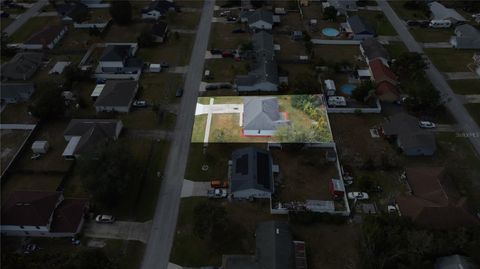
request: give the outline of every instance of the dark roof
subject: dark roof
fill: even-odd
[[[368,62],[373,77],[376,82],[379,83],[386,80],[391,82],[394,83],[396,82],[397,78],[396,74],[392,71],[379,59],[375,59]]]
[[[1,71],[1,75],[6,78],[14,80],[25,80],[30,78],[35,73],[42,62],[43,57],[43,53],[26,52],[18,53],[7,63],[2,66]]]
[[[364,51],[365,56],[370,60],[372,60],[378,58],[383,58],[389,60],[390,60],[390,57],[388,52],[383,45],[374,38],[366,38],[361,44],[362,47]]]
[[[86,212],[88,201],[87,199],[64,199],[55,211],[54,216],[52,221],[51,232],[66,233],[75,233],[78,229]]]
[[[120,120],[112,119],[72,119],[64,132],[64,136],[80,136],[81,138],[78,144],[75,149],[75,153],[87,151],[96,145],[97,143],[111,139],[117,139],[117,128],[118,124],[122,124]]]
[[[3,205],[1,211],[1,224],[4,225],[31,226],[45,226],[48,224],[53,213],[62,196],[60,192],[27,191],[26,191],[16,191],[11,194],[7,200]]]
[[[465,199],[459,195],[449,177],[445,175],[443,167],[416,167],[412,168],[407,168],[406,173],[407,179],[413,195],[407,196],[401,196],[396,199],[402,215],[407,216],[417,223],[429,227],[441,229],[446,229],[464,226],[471,226],[480,224],[479,220],[470,212]]]
[[[272,160],[270,153],[255,147],[248,147],[236,150],[232,154],[232,169],[231,188],[232,192],[250,189],[255,189],[272,192],[273,190]]]
[[[384,134],[388,136],[392,135],[397,136],[397,139],[399,139],[404,150],[411,148],[416,148],[420,147],[435,150],[436,148],[435,136],[432,133],[422,129],[419,126],[418,119],[403,112],[391,116],[389,122],[385,123],[383,127]]]
[[[53,42],[61,33],[66,27],[67,26],[61,25],[55,25],[51,26],[48,26],[44,28],[40,31],[30,37],[25,43],[26,44],[34,44],[47,45]]]
[[[129,106],[134,98],[136,94],[138,86],[138,82],[129,80],[107,80],[107,81],[101,93],[98,97],[94,105],[97,106]]]
[[[131,56],[132,56],[132,51],[131,53],[132,47],[129,45],[108,45],[105,49],[100,59],[100,61],[123,61],[127,58]]]
[[[273,59],[274,55],[274,49],[273,36],[265,31],[260,31],[252,35],[253,42],[253,46],[256,54],[257,54],[257,58],[265,57],[267,59]]]
[[[160,22],[155,23],[152,27],[151,32],[153,35],[158,36],[164,37],[165,35],[168,31],[168,24],[165,22],[160,21]]]
[[[293,239],[288,224],[285,222],[268,221],[258,224],[256,231],[256,255],[262,269],[287,269],[294,268],[294,256]]]
[[[88,8],[85,4],[77,2],[73,3],[57,4],[56,9],[57,11],[61,16],[68,17],[72,18],[74,21],[79,22],[83,21],[87,19],[88,18],[84,17],[88,12]]]
[[[375,35],[376,33],[375,29],[370,25],[366,19],[357,15],[348,18],[347,20],[354,34],[370,34]]]
[[[450,255],[452,256],[447,256],[439,258],[435,261],[434,269],[473,269],[477,268],[475,266],[468,257],[466,257],[459,255]]]
[[[176,10],[177,8],[174,2],[163,0],[155,0],[157,1],[152,1],[148,6],[148,7],[142,9],[142,12],[146,13],[152,10],[154,10],[158,11],[162,14],[164,14],[171,10]]]
[[[253,63],[254,67],[252,71],[247,75],[240,75],[236,77],[236,84],[243,86],[252,86],[259,83],[265,82],[269,82],[273,84],[278,85],[279,81],[277,64],[275,60],[271,60],[264,57],[260,57]]]
[[[0,97],[3,99],[11,98],[19,100],[28,100],[34,92],[35,88],[33,83],[1,83],[0,87],[1,87]]]
[[[271,11],[263,9],[258,9],[252,12],[245,13],[246,18],[247,17],[249,25],[250,24],[251,24],[261,20],[271,24],[273,24],[273,14]]]
[[[276,121],[279,121],[281,119],[279,109],[278,99],[275,97],[244,97],[243,127],[244,129],[251,130],[274,130],[278,127]]]

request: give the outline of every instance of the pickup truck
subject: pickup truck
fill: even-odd
[[[218,199],[222,198],[226,198],[227,196],[227,189],[223,188],[214,188],[216,189],[208,190],[207,193],[207,197],[212,198]]]

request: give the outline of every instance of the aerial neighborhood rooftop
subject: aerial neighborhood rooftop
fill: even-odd
[[[0,94],[1,266],[7,268],[48,268],[197,269],[418,268],[480,268],[480,127],[480,1],[419,0],[137,0],[0,0],[2,41]]]

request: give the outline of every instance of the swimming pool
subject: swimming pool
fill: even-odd
[[[325,36],[334,37],[339,35],[339,31],[337,29],[333,28],[324,28],[322,31],[322,32]]]
[[[345,84],[341,86],[340,91],[345,94],[350,95],[352,95],[353,90],[357,87],[356,86],[352,84]]]

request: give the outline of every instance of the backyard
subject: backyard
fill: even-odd
[[[444,42],[448,42],[450,41],[450,37],[454,35],[453,30],[451,29],[426,28],[425,28],[418,27],[416,28],[412,28],[409,30],[413,37],[419,42],[425,43]]]
[[[318,45],[314,47],[314,51],[315,59],[322,59],[330,63],[338,63],[347,62],[353,66],[366,67],[367,65],[365,61],[363,60],[362,55],[360,49],[358,45]]]
[[[210,70],[210,78],[208,79],[204,77],[203,80],[209,82],[226,82],[233,83],[237,75],[246,75],[250,68],[250,63],[243,61],[236,61],[231,58],[223,58],[219,59],[212,59],[206,60],[205,65],[205,70]]]
[[[453,91],[457,94],[480,94],[480,80],[478,79],[472,79],[470,80],[452,80],[448,81],[449,84]]]
[[[151,47],[147,48],[142,48],[138,50],[137,56],[146,62],[155,63],[166,62],[170,64],[170,66],[183,66],[188,65],[190,59],[190,55],[191,49],[193,45],[194,35],[190,34],[177,34],[179,35],[170,34],[170,35],[166,42],[161,44],[155,45]]]

